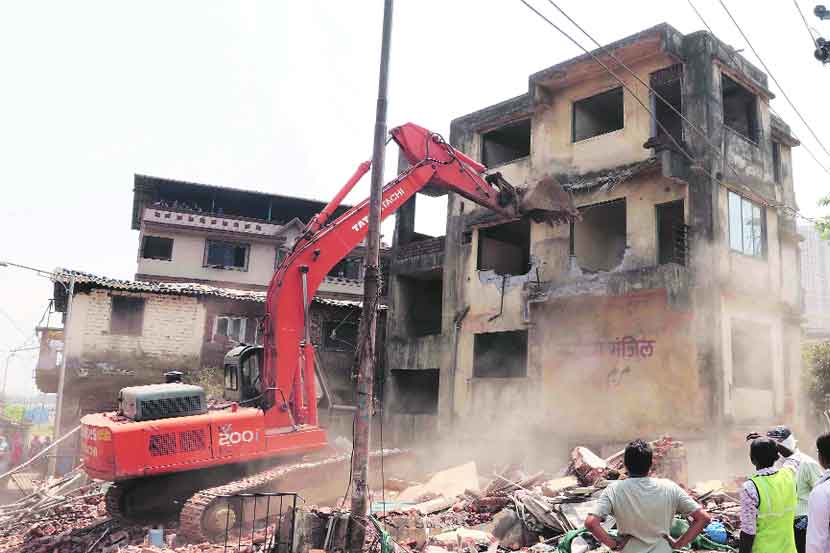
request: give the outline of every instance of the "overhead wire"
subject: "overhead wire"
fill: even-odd
[[[601,60],[595,54],[584,47],[580,43],[525,0],[519,0],[529,9],[555,29],[588,55],[620,84],[637,102],[645,110],[651,115],[652,119],[663,132],[671,141],[678,151],[684,155],[691,163],[695,164],[697,160],[687,152],[677,140],[665,127],[658,119],[649,107],[632,91],[630,87]]]
[[[828,156],[830,156],[830,152],[798,109],[778,80],[767,65],[734,17],[726,5],[723,0],[718,0],[720,4],[745,41],[769,76],[779,89],[785,99],[801,121],[811,134],[815,140]]]
[[[812,29],[809,25],[805,16],[802,10],[799,5],[797,0],[793,0],[793,3],[802,20],[810,38],[811,43],[812,47],[816,45],[816,40]]]
[[[820,168],[830,177],[830,169],[821,162],[809,146],[802,140],[790,128],[790,133],[800,144],[816,164]],[[715,35],[711,27],[691,0],[686,0],[700,21],[714,37]],[[816,219],[808,217],[802,214],[797,210],[793,208],[787,207],[787,209],[792,210],[796,216],[814,224],[818,222]],[[781,119],[785,119],[769,104],[769,108],[772,113]],[[735,53],[729,50],[729,54],[736,63]]]
[[[525,0],[519,0],[529,9],[588,55],[617,81],[649,114],[658,127],[666,134],[680,153],[694,165],[699,161],[686,151],[673,136],[668,132],[655,115],[624,81],[618,76],[595,54],[586,48],[569,34]],[[737,177],[741,177],[736,169],[730,165],[718,148],[712,143],[701,129],[689,120],[663,97],[647,84],[630,68],[605,48],[599,45],[599,49],[610,57],[630,73],[642,84],[668,106],[705,139],[710,149],[723,160],[725,166],[731,168]],[[793,207],[763,199],[762,203],[767,207],[788,211],[797,217],[801,217],[809,220]],[[600,44],[592,37],[557,5],[553,0],[547,0],[553,6],[594,43]],[[730,188],[717,177],[712,175],[713,180],[725,187]]]
[[[571,17],[553,0],[547,0],[553,7],[561,13],[564,17],[597,46],[600,51],[607,55],[616,62],[652,93],[656,99],[660,101],[674,113],[705,141],[710,151],[720,158],[725,167],[729,168],[737,178],[741,178],[740,172],[729,162],[716,144],[714,144],[708,134],[700,128],[700,126],[691,121],[669,101],[641,78],[638,74],[606,48]]]

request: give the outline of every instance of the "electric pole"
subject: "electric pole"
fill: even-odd
[[[67,357],[69,353],[68,346],[72,307],[75,285],[75,275],[73,271],[70,277],[69,285],[65,288],[67,293],[65,317],[63,327],[63,344],[61,362],[59,369],[59,377],[56,404],[56,409],[55,420],[53,430],[53,443],[62,437],[62,413],[64,401],[64,396],[66,376],[66,367]],[[58,468],[57,457],[59,450],[55,449],[55,454],[50,457],[48,469],[48,475],[55,476]]]
[[[357,403],[354,425],[354,437],[351,476],[352,482],[350,548],[355,553],[361,551],[364,546],[366,518],[369,512],[368,464],[373,403],[373,391],[376,362],[375,346],[380,278],[380,235],[381,201],[384,173],[385,152],[387,129],[387,91],[393,4],[393,0],[384,0],[384,8],[381,53],[373,148],[368,230],[366,241],[364,292],[361,326],[361,339],[358,346]]]

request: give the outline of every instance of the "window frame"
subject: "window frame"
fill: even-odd
[[[167,237],[152,235],[143,235],[142,238],[140,255],[142,259],[156,260],[161,261],[172,261],[173,251],[173,247],[174,239]],[[147,239],[155,239],[160,240],[169,241],[169,248],[170,252],[169,257],[149,257],[146,255],[147,243]]]
[[[772,340],[773,326],[765,322],[759,322],[733,317],[729,320],[730,330],[730,354],[732,367],[731,374],[731,381],[733,388],[769,391],[775,391],[774,364],[773,360],[774,350]],[[744,378],[748,374],[738,370],[735,363],[736,351],[736,333],[753,335],[753,348],[757,347],[758,339],[763,343],[764,337],[769,347],[769,355],[770,363],[763,368],[767,369],[764,374],[759,373],[761,386],[748,385]],[[740,371],[742,378],[737,378]],[[754,328],[746,329],[747,325]]]
[[[528,378],[529,374],[528,366],[530,355],[529,331],[525,329],[473,333],[473,354],[472,377],[477,380],[482,379],[521,379]],[[518,351],[513,350],[512,357],[520,357],[522,362],[515,364],[522,374],[513,374],[513,371],[494,371],[489,363],[484,365],[480,363],[480,355],[489,355],[489,351],[497,344],[493,343],[500,338],[491,338],[492,342],[484,344],[485,336],[500,335],[507,339],[508,334],[512,336],[521,336],[523,349]],[[485,352],[479,351],[483,349],[489,350]]]
[[[239,387],[239,368],[237,365],[228,363],[224,365],[224,375],[223,382],[225,390],[238,391]]]
[[[530,158],[532,154],[532,133],[533,129],[532,122],[532,117],[522,117],[509,121],[498,126],[485,130],[479,131],[479,158],[483,164],[490,168],[498,167],[506,165]],[[528,127],[528,146],[526,154],[514,157],[504,161],[489,160],[487,154],[487,142],[492,140],[493,135],[509,127],[517,127],[526,123]]]
[[[760,143],[761,127],[760,100],[757,93],[741,83],[740,81],[721,71],[721,105],[722,125],[729,130],[757,147]],[[750,137],[726,123],[726,110],[724,106],[724,93],[723,91],[724,79],[726,79],[738,87],[751,94],[753,99],[751,109],[752,118],[748,123],[750,126],[749,131]],[[747,114],[751,113],[748,110]]]
[[[240,315],[216,315],[214,318],[212,341],[217,343],[220,336],[226,340],[230,340],[239,343],[247,343],[245,339],[247,335],[247,325],[248,317]],[[229,327],[231,321],[240,321],[239,332],[241,335],[241,340],[227,334],[219,334],[219,323],[222,318],[228,321],[226,329]]]
[[[251,244],[249,243],[218,239],[206,238],[203,257],[203,267],[208,268],[224,270],[231,270],[247,272],[249,268]],[[209,259],[210,247],[212,243],[228,245],[234,247],[242,247],[245,251],[245,259],[244,264],[242,267],[213,264],[209,263]]]
[[[618,86],[572,101],[571,104],[571,143],[575,144],[620,131],[625,129],[626,118],[625,115],[625,92],[622,86]],[[577,130],[576,118],[578,105],[604,95],[608,95],[619,92],[621,104],[621,113],[622,123],[620,127],[611,130],[585,137],[577,138],[576,132]]]
[[[752,258],[765,260],[767,256],[767,231],[766,210],[765,206],[751,200],[727,188],[727,240],[730,251]],[[748,252],[746,243],[746,216],[743,209],[748,205],[754,211],[757,207],[760,224],[759,234],[760,246],[760,251],[755,250],[755,236],[752,232],[752,243]],[[740,216],[738,223],[734,221],[733,204],[733,197],[739,201]],[[740,248],[735,245],[736,238],[733,232],[736,228],[736,224],[739,228]],[[754,212],[749,216],[754,217]]]
[[[126,336],[143,336],[143,327],[144,313],[146,306],[146,299],[142,297],[129,296],[123,295],[110,295],[110,317],[109,332],[111,335]],[[127,304],[131,303],[141,305],[140,310],[135,316],[137,320],[128,321],[125,323],[121,322],[114,324],[116,320],[115,312],[116,310],[116,305],[123,302]],[[128,308],[126,313],[133,313]],[[121,325],[125,325],[122,329]]]

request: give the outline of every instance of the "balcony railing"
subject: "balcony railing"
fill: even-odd
[[[222,231],[251,234],[265,236],[272,236],[282,229],[282,225],[250,220],[231,216],[204,213],[160,207],[145,207],[143,221],[150,223],[155,223]]]

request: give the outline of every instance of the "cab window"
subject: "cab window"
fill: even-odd
[[[238,390],[238,378],[237,369],[235,365],[231,364],[226,364],[224,368],[224,383],[225,389],[232,390]]]

